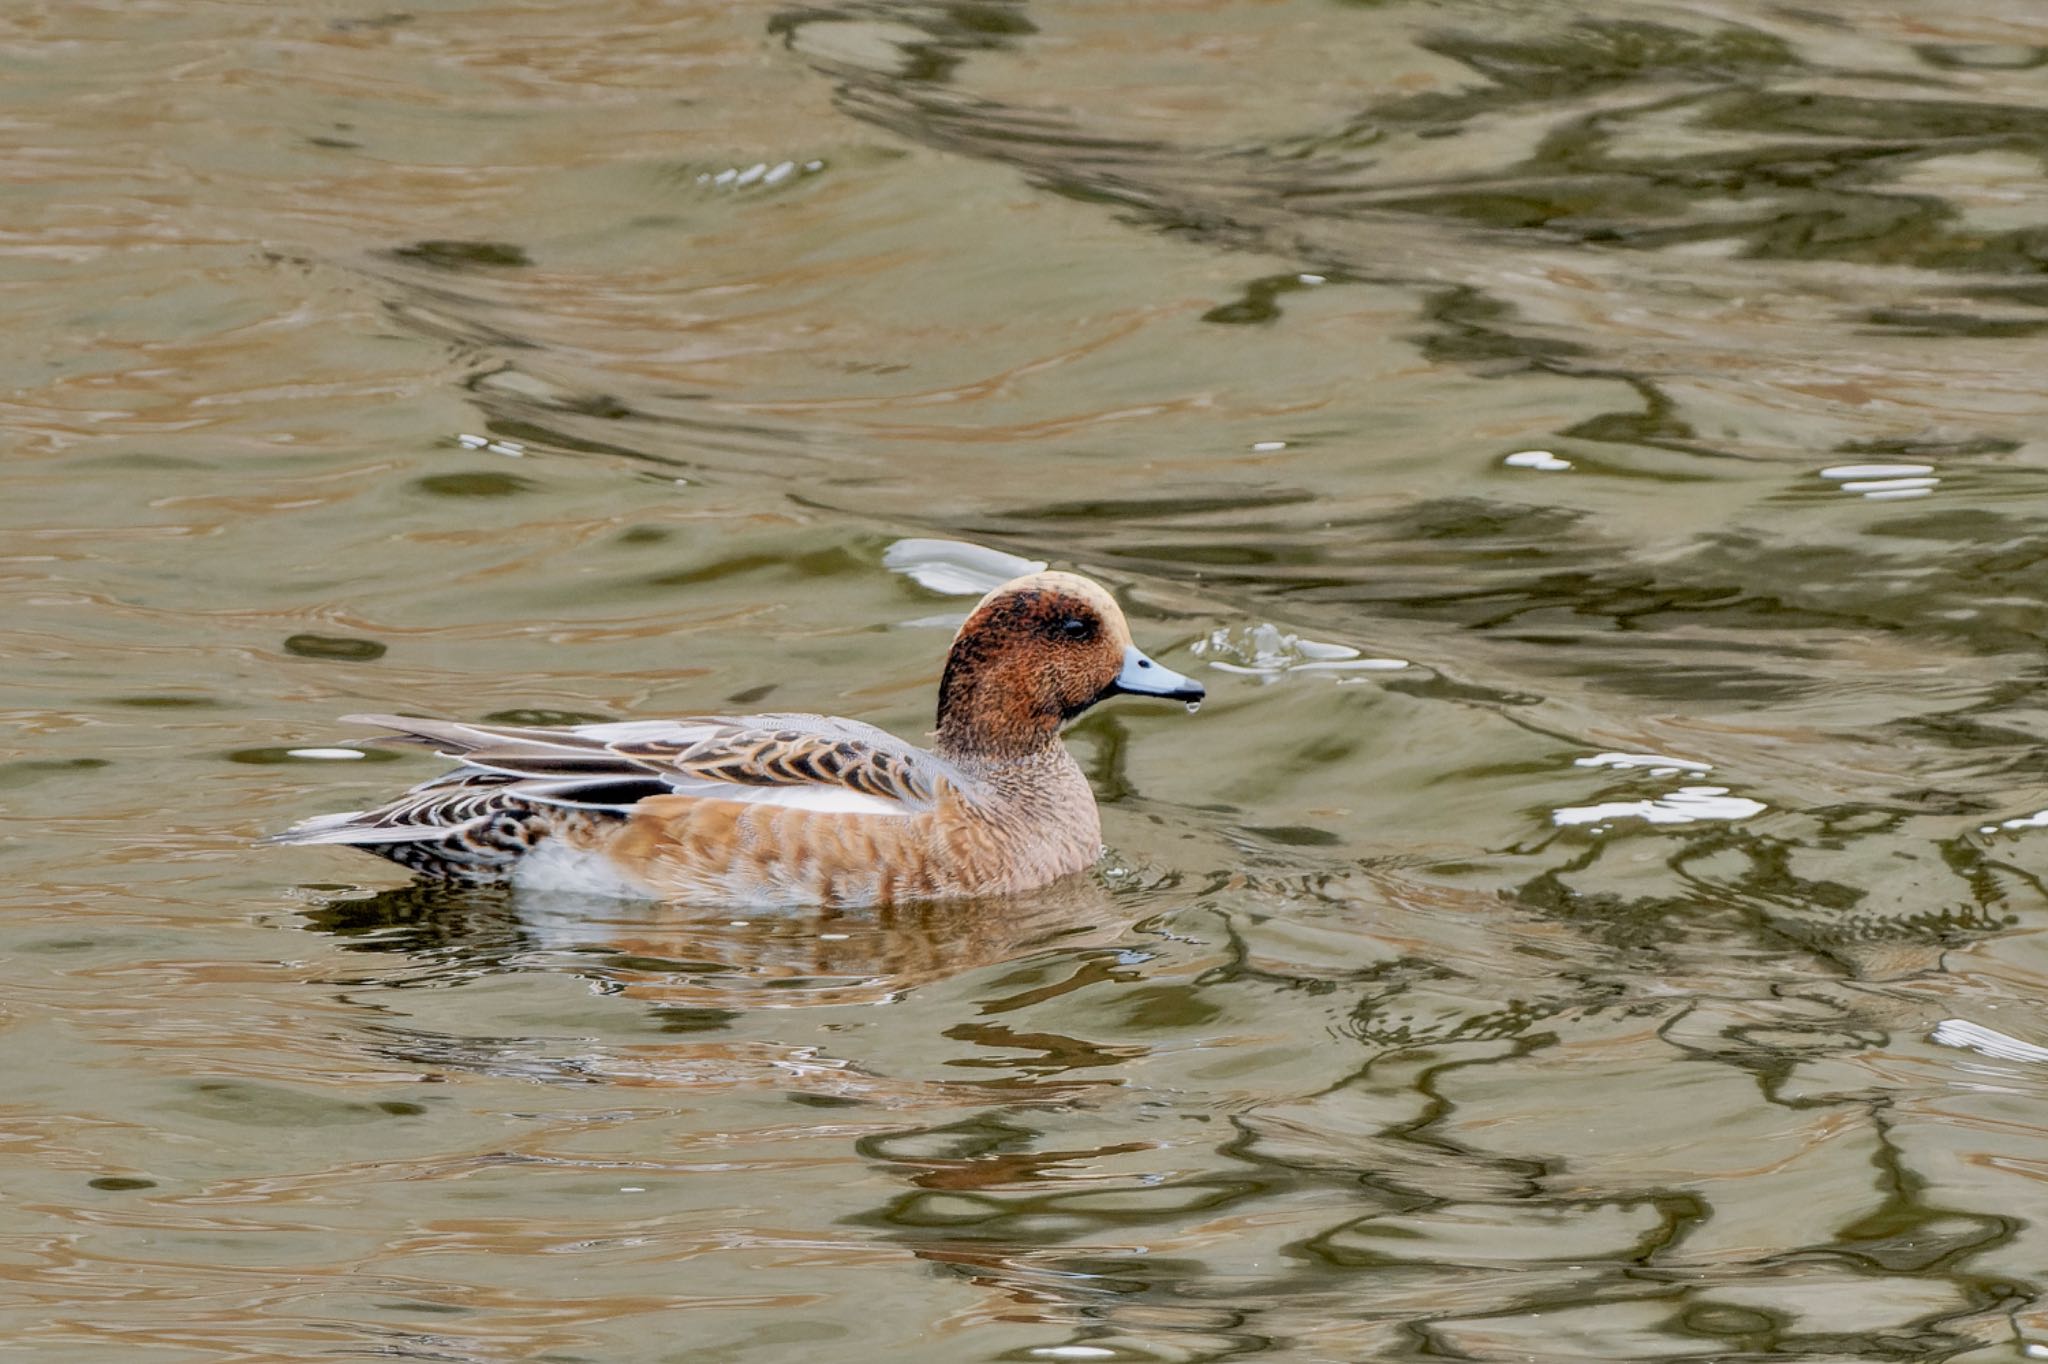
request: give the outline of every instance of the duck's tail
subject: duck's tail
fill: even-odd
[[[412,788],[388,804],[369,809],[316,816],[266,840],[273,843],[349,845],[388,859],[424,876],[478,885],[507,880],[532,851],[547,842],[550,854],[581,851],[602,840],[604,829],[625,819],[638,799],[672,790],[658,776],[609,750],[604,739],[577,733],[377,715],[343,717],[393,730],[375,741],[429,747],[464,765]]]
[[[468,884],[486,884],[508,880],[519,861],[558,830],[561,821],[579,814],[523,801],[514,793],[488,788],[481,790],[466,782],[411,792],[390,804],[372,809],[314,816],[264,840],[269,843],[349,845],[390,860],[422,876]]]
[[[581,813],[525,798],[513,776],[465,765],[413,788],[389,803],[368,809],[312,816],[263,841],[274,844],[321,844],[353,846],[398,864],[421,876],[472,885],[508,881],[520,860]],[[388,716],[352,716],[347,719],[380,725],[397,732],[379,737],[378,742],[429,746],[459,760],[483,736],[466,725]]]

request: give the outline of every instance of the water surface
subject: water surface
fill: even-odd
[[[31,1357],[120,1360],[2021,1360],[2048,1346],[2044,844],[2048,417],[2048,20],[2024,4],[1249,0],[320,5],[69,3],[0,14],[7,498],[0,519],[0,684],[14,739],[1,767],[0,1341]],[[1201,714],[1126,702],[1076,727],[1112,850],[1098,874],[1013,903],[786,916],[407,888],[369,858],[250,840],[428,775],[428,758],[321,759],[355,709],[565,722],[742,707],[828,710],[921,735],[959,593],[891,545],[955,540],[1094,574],[1120,592],[1145,647],[1212,688]]]

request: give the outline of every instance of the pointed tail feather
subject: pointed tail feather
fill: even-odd
[[[359,810],[313,816],[259,841],[265,844],[334,844],[349,845],[436,840],[458,831],[454,827],[393,826],[381,823],[382,810]]]
[[[413,744],[434,748],[456,759],[481,748],[508,748],[536,754],[579,755],[605,752],[605,742],[568,731],[515,726],[489,725],[384,714],[357,714],[341,717],[343,722],[375,726],[392,732],[370,740],[374,742]]]
[[[495,787],[472,791],[457,787],[416,791],[407,798],[379,808],[311,817],[265,841],[272,843],[352,846],[395,862],[420,875],[475,884],[507,880],[520,860],[569,821],[591,818],[585,813],[534,805]]]

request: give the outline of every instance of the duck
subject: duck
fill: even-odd
[[[427,747],[460,765],[374,808],[315,816],[271,837],[270,843],[350,846],[387,859],[423,879],[467,885],[497,884],[694,904],[853,907],[1018,894],[1084,871],[1104,854],[1094,791],[1060,736],[1065,724],[1117,694],[1200,703],[1206,688],[1139,651],[1115,597],[1080,574],[1046,570],[1002,583],[980,600],[953,637],[939,682],[934,742],[928,750],[862,721],[805,713],[691,716],[546,728],[379,715],[343,717],[389,731],[374,741]]]

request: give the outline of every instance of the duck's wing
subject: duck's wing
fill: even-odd
[[[838,812],[904,816],[932,810],[949,775],[942,760],[872,725],[817,715],[773,714],[616,723],[554,729],[475,724],[375,715],[344,718],[393,730],[392,740],[429,746],[464,765],[414,790],[423,793],[460,785],[552,805],[623,811],[651,796],[679,795]]]

